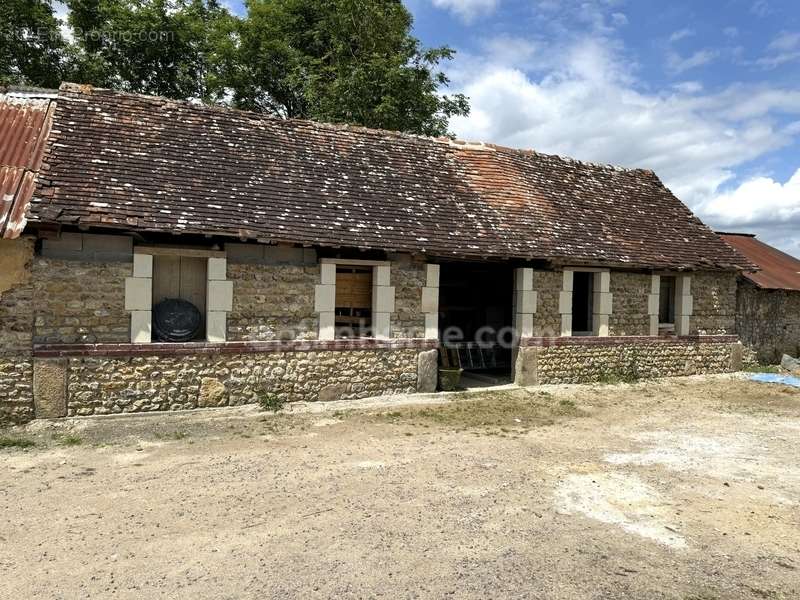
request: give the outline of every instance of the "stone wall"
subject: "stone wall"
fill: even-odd
[[[690,320],[690,334],[705,335],[736,334],[736,307],[737,277],[735,273],[704,272],[692,273],[691,291],[693,298],[693,315]]]
[[[36,256],[33,265],[33,284],[35,300],[34,343],[118,343],[130,341],[130,315],[125,310],[125,278],[132,274],[132,264],[128,262],[84,262],[47,258]]]
[[[422,289],[426,283],[425,263],[407,259],[392,261],[391,267],[391,285],[395,287],[395,312],[391,314],[391,338],[422,338],[425,334],[425,321],[422,309]]]
[[[524,362],[525,384],[586,383],[604,381],[615,382],[649,378],[732,372],[741,368],[742,345],[729,342],[714,343],[710,342],[654,341],[650,343],[622,344],[573,344],[523,348],[521,361]]]
[[[34,240],[28,237],[14,240],[0,240],[0,423],[29,421],[33,416],[32,366],[31,349],[33,322],[33,285],[31,277],[31,267],[33,259]]]
[[[609,318],[609,336],[649,335],[648,295],[650,294],[652,276],[648,274],[612,271],[610,278],[610,290],[613,295],[612,313]]]
[[[537,293],[537,310],[534,316],[534,324],[533,335],[537,337],[547,337],[560,335],[561,329],[561,316],[559,312],[559,295],[563,286],[563,271],[535,271],[533,278],[533,288]]]
[[[283,264],[278,265],[260,264],[237,264],[228,262],[228,279],[233,281],[233,309],[228,315],[228,341],[265,341],[279,339],[316,339],[318,334],[318,317],[314,310],[314,286],[320,281],[320,271],[318,266]]]
[[[743,342],[754,351],[759,362],[767,364],[779,364],[782,355],[800,356],[800,291],[772,290],[759,289],[749,281],[743,279],[739,282],[737,294],[737,330]]]
[[[69,358],[67,369],[67,407],[69,415],[82,415],[188,409],[200,407],[237,405],[258,402],[259,391],[271,393],[286,401],[310,401],[361,398],[383,394],[410,393],[416,391],[418,350],[413,349],[381,350],[285,352],[266,353],[102,358]]]

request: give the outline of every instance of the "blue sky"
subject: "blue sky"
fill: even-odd
[[[566,155],[585,160],[651,169],[710,226],[729,231],[748,231],[794,255],[800,254],[800,0],[403,0],[415,18],[415,35],[427,46],[450,45],[458,57],[444,68],[452,81],[451,90],[466,93],[473,105],[470,117],[454,119],[450,127],[457,137]],[[229,0],[228,6],[241,13],[242,0]]]

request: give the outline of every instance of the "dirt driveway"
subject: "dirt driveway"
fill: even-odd
[[[800,597],[800,392],[789,388],[720,378],[675,380],[630,386],[560,387],[451,396],[444,405],[271,415],[253,408],[31,424],[24,430],[0,431],[6,446],[33,440],[35,447],[0,447],[0,598],[667,598],[703,600],[738,598],[794,599]]]

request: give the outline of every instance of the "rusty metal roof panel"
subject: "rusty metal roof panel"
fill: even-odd
[[[0,94],[0,238],[12,239],[20,235],[26,224],[26,214],[35,186],[36,175],[41,166],[42,160],[52,121],[52,98],[32,94]]]
[[[720,237],[759,267],[761,271],[744,273],[745,277],[761,288],[765,289],[800,290],[800,260],[777,249],[759,240],[752,234],[729,233],[719,233]]]

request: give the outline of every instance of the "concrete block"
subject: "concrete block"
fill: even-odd
[[[227,279],[227,259],[219,257],[210,257],[207,261],[207,279],[210,281],[222,281]]]
[[[315,312],[331,312],[335,310],[335,285],[321,285],[315,285]]]
[[[153,272],[153,256],[148,254],[133,254],[133,278],[152,278]]]
[[[373,311],[377,313],[389,313],[395,311],[395,288],[392,286],[373,286],[373,292],[372,301]]]
[[[373,286],[377,286],[386,287],[390,286],[390,268],[387,264],[373,267]]]
[[[42,256],[56,256],[61,252],[81,252],[83,248],[83,235],[79,233],[66,232],[62,232],[57,239],[43,239],[42,244]]]
[[[206,317],[206,340],[209,342],[225,342],[227,338],[227,312],[223,311],[208,311]]]
[[[335,312],[333,311],[319,312],[319,327],[318,340],[331,340],[335,339]]]
[[[514,321],[518,337],[531,337],[533,334],[534,319],[533,314],[527,313],[516,313]]]
[[[515,290],[533,290],[533,268],[517,268],[514,273],[515,279]]]
[[[561,314],[561,337],[568,337],[572,336],[572,314]]]
[[[648,294],[648,315],[655,315],[657,316],[659,312],[660,294],[657,293],[653,294]]]
[[[141,278],[129,277],[125,279],[125,310],[130,311],[149,311],[152,307],[152,279],[148,278]]]
[[[539,349],[531,347],[520,347],[517,352],[514,364],[514,383],[521,387],[538,385],[538,357]]]
[[[608,315],[612,314],[613,304],[613,294],[606,292],[594,292],[593,297],[593,313],[597,314]]]
[[[438,380],[438,350],[437,349],[420,352],[417,359],[417,393],[431,393],[436,391]]]
[[[231,311],[233,298],[233,281],[207,281],[207,296],[206,311]]]
[[[573,292],[574,275],[573,271],[569,270],[563,271],[563,276],[562,291],[569,292]]]
[[[650,294],[656,295],[660,295],[660,275],[651,275],[651,287]]]
[[[33,381],[34,409],[36,418],[58,418],[67,416],[67,375],[68,363],[67,359],[34,359],[33,370]]]
[[[601,292],[605,293],[609,292],[610,288],[610,279],[611,275],[609,271],[600,271],[594,273],[593,280],[593,287],[595,292]]]
[[[675,309],[676,315],[685,316],[691,316],[693,313],[693,296],[689,295],[684,295],[682,296],[677,296]]]
[[[560,314],[565,315],[571,315],[572,311],[572,291],[563,291],[559,293],[559,299],[558,310]]]
[[[438,339],[439,337],[438,317],[439,317],[438,313],[426,313],[424,319],[425,317],[425,339]]]
[[[439,287],[440,275],[440,265],[436,264],[426,264],[426,287],[437,288]]]
[[[516,295],[515,304],[515,311],[518,313],[526,313],[531,314],[536,312],[537,308],[537,291],[518,289],[515,294]]]
[[[434,287],[424,287],[422,290],[422,294],[421,311],[424,313],[438,313],[439,307],[439,289]]]
[[[241,264],[256,264],[264,262],[264,250],[265,246],[258,244],[230,243],[224,246],[228,261],[232,263]]]
[[[593,314],[593,335],[600,337],[608,337],[609,333],[609,314]]]
[[[131,343],[140,344],[146,344],[152,342],[152,335],[151,331],[152,321],[152,312],[149,310],[137,310],[131,312]]]
[[[336,284],[336,265],[333,263],[321,263],[320,266],[321,278],[320,280],[322,285],[330,285],[332,286]]]
[[[133,254],[133,238],[128,236],[116,235],[90,234],[83,234],[83,252],[90,253],[101,255],[106,254]]]
[[[659,336],[659,318],[658,314],[651,314],[649,317],[649,336]]]
[[[390,314],[387,312],[377,312],[373,314],[372,322],[374,337],[377,339],[390,339]]]
[[[743,346],[741,342],[738,342],[731,345],[731,354],[730,371],[737,372],[742,370],[743,366],[743,359],[744,357]]]
[[[676,277],[676,296],[691,295],[691,275],[685,274],[681,274]]]
[[[690,316],[676,316],[675,330],[676,334],[680,336],[684,336],[689,335],[690,331]]]

